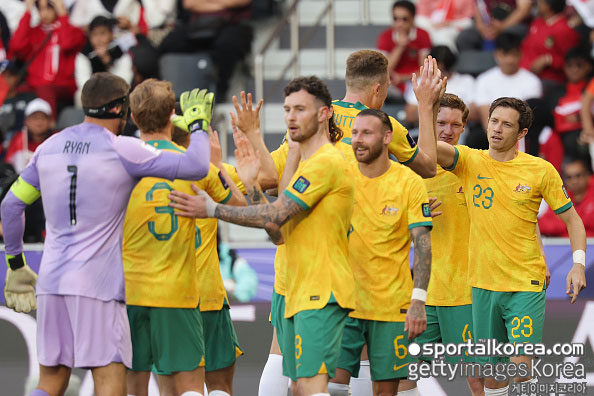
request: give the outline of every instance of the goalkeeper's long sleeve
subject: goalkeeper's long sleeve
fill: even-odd
[[[2,202],[0,212],[2,225],[4,232],[5,254],[10,255],[19,255],[23,250],[23,237],[25,226],[25,219],[24,212],[27,204],[20,199],[11,191],[9,191]]]

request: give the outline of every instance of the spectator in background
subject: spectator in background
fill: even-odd
[[[536,75],[527,70],[520,68],[521,52],[521,39],[518,35],[511,33],[502,33],[496,38],[494,56],[497,66],[482,73],[477,77],[475,102],[478,107],[479,115],[484,130],[486,132],[489,110],[492,101],[500,97],[515,97],[526,101],[543,96],[541,82]],[[467,144],[472,147],[486,148],[486,137],[484,133],[479,134],[471,133],[468,137]]]
[[[532,5],[531,0],[477,0],[477,4],[474,14],[474,26],[461,32],[456,41],[456,45],[460,51],[476,49],[492,50],[494,47],[494,41],[503,32],[515,33],[521,37],[525,36],[528,31],[528,26]]]
[[[582,144],[594,144],[594,122],[593,118],[594,114],[594,78],[591,79],[582,95],[582,103],[580,112],[582,125],[582,131],[579,137],[579,142]]]
[[[539,17],[532,22],[529,33],[523,41],[521,67],[531,71],[544,81],[545,93],[551,89],[559,88],[565,81],[565,75],[563,67],[565,54],[569,49],[579,45],[579,34],[569,26],[567,19],[563,14],[566,4],[565,0],[537,0]]]
[[[221,275],[226,291],[240,302],[245,303],[250,301],[257,294],[259,281],[257,272],[252,268],[246,260],[239,256],[235,250],[230,248],[229,244],[221,240],[217,232],[217,248],[220,264]]]
[[[582,107],[582,96],[593,70],[593,65],[588,48],[577,47],[569,50],[565,57],[564,70],[567,81],[564,90],[564,94],[558,101],[553,109],[554,122],[553,133],[545,140],[543,135],[541,150],[547,160],[560,170],[564,157],[579,158],[588,158],[588,147],[580,143],[579,139],[582,129],[582,123],[580,115]],[[592,118],[591,107],[589,117]]]
[[[414,21],[416,12],[415,5],[411,2],[407,0],[397,0],[393,5],[392,10],[393,22],[392,27],[385,30],[378,36],[377,43],[377,48],[385,54],[388,60],[388,68],[390,75],[392,85],[398,89],[397,91],[390,89],[390,96],[402,96],[405,90],[406,82],[410,80],[413,72],[418,73],[419,68],[423,63],[424,58],[427,56],[431,48],[431,41],[429,35],[425,30],[415,27]]]
[[[594,237],[594,179],[589,165],[585,162],[581,160],[570,160],[563,165],[563,177],[564,185],[573,203],[576,210],[583,222],[586,230],[587,237]],[[546,211],[538,220],[538,225],[543,236],[568,237],[567,229],[562,221],[554,213],[551,209],[547,207]]]
[[[472,18],[476,7],[475,0],[419,0],[416,5],[417,13],[415,20],[416,26],[427,31],[434,46],[439,45],[443,45],[447,46],[453,51],[457,51],[455,41],[461,31],[472,26]]]
[[[470,75],[457,73],[454,68],[457,61],[457,57],[449,47],[441,45],[432,48],[430,53],[436,60],[443,77],[447,77],[447,82],[446,93],[456,94],[470,108],[470,114],[469,118],[473,117],[478,119],[477,111],[474,105],[475,87],[475,79]],[[404,98],[406,102],[405,110],[406,116],[407,123],[414,123],[418,122],[418,103],[411,84],[407,84]]]
[[[0,106],[0,129],[5,132],[5,141],[8,142],[13,134],[23,128],[24,124],[24,115],[27,104],[37,97],[31,92],[18,92],[17,89],[21,79],[20,68],[15,62],[5,61],[0,64],[0,72],[2,77],[8,86],[8,91],[3,103]]]
[[[0,11],[0,62],[5,60],[7,57],[8,47],[11,34],[7,21],[3,13]]]
[[[53,133],[52,128],[53,124],[52,115],[52,110],[48,102],[42,99],[38,98],[30,102],[25,109],[25,126],[23,130],[13,135],[6,154],[5,162],[11,164],[17,173],[20,173],[26,166],[37,147],[42,143]]]
[[[75,59],[85,42],[85,36],[83,31],[73,26],[69,23],[67,11],[62,0],[30,0],[26,0],[27,9],[21,20],[17,29],[10,42],[9,58],[15,57],[22,62],[31,62],[26,71],[26,80],[27,86],[23,90],[33,90],[39,97],[44,99],[51,105],[53,115],[57,116],[58,101],[62,104],[72,104],[76,86],[74,71]],[[37,4],[41,21],[40,25],[34,27],[30,26],[32,8]]]
[[[132,62],[131,56],[121,48],[114,39],[113,29],[115,25],[115,20],[102,16],[94,17],[89,26],[88,39],[88,43],[83,47],[82,52],[77,55],[75,65],[75,76],[78,88],[75,97],[75,102],[78,107],[82,107],[80,100],[80,96],[84,83],[90,78],[91,74],[99,72],[109,72],[123,78],[127,83],[131,83],[133,77]],[[155,58],[152,62],[156,62]]]
[[[224,100],[229,87],[229,83],[236,65],[250,52],[253,35],[252,28],[243,22],[251,16],[251,0],[212,0],[207,2],[202,0],[182,0],[182,9],[178,9],[178,21],[176,27],[164,38],[159,47],[160,54],[175,52],[182,53],[208,51],[218,71],[217,88],[217,98]]]

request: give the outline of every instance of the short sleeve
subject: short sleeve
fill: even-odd
[[[408,227],[410,229],[423,226],[432,227],[432,221],[430,207],[425,185],[421,177],[416,174],[412,176],[408,186],[408,203],[407,207]]]
[[[392,141],[389,145],[389,150],[398,160],[401,164],[407,165],[412,162],[418,153],[418,146],[405,127],[400,124],[397,120],[390,116],[391,124],[392,122],[393,136]]]
[[[211,196],[214,201],[225,204],[232,196],[232,192],[218,167],[211,163],[210,166],[209,172],[206,178],[206,183],[205,189],[207,193]]]
[[[562,179],[550,162],[543,161],[546,165],[546,171],[543,177],[542,181],[541,194],[551,209],[558,215],[569,209],[573,205],[565,188],[563,185]]]
[[[444,168],[445,170],[450,171],[460,177],[461,177],[464,172],[468,162],[468,156],[472,154],[472,149],[465,146],[459,145],[454,146],[455,152],[454,162],[453,162],[452,166],[448,168]]]
[[[293,176],[287,188],[283,193],[288,197],[300,205],[303,209],[307,210],[316,205],[327,193],[333,189],[336,178],[335,174],[342,164],[332,164],[331,161],[344,161],[337,157],[331,157],[324,155],[317,155],[302,163]]]
[[[592,79],[591,79],[586,88],[586,90],[589,94],[594,96],[594,78]]]
[[[378,36],[377,43],[377,49],[384,52],[388,53],[393,49],[394,45],[391,39],[391,34],[392,30],[390,29],[386,29]]]
[[[242,194],[247,194],[245,187],[239,177],[236,168],[232,165],[227,163],[223,163],[223,166],[225,170],[231,179],[234,184],[235,184]]]

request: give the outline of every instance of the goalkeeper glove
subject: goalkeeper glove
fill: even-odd
[[[15,256],[6,256],[9,267],[5,280],[4,295],[7,307],[14,309],[17,312],[26,312],[36,309],[35,284],[36,286],[37,275],[25,262],[23,252],[19,255]]]
[[[183,113],[183,119],[188,128],[191,133],[200,130],[207,131],[211,121],[214,101],[214,93],[210,93],[205,89],[201,90],[197,88],[189,92],[187,91],[181,94],[180,101],[180,106]]]

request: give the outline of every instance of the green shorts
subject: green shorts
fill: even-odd
[[[347,371],[353,376],[358,377],[363,346],[367,343],[371,375],[373,381],[389,380],[406,378],[408,373],[408,365],[415,360],[406,352],[409,343],[408,332],[404,332],[404,322],[390,322],[359,319],[348,317],[343,336],[338,367]]]
[[[342,336],[349,310],[341,308],[337,303],[331,303],[320,309],[302,311],[285,320],[281,334],[277,333],[283,353],[283,375],[290,377],[294,382],[299,378],[312,377],[321,374],[327,374],[331,378],[335,377],[339,355]]]
[[[272,324],[276,331],[280,349],[281,349],[281,354],[284,349],[282,341],[283,339],[284,330],[287,326],[289,319],[284,317],[285,307],[285,296],[277,293],[273,291],[271,306],[270,320]]]
[[[222,369],[231,366],[235,361],[237,357],[243,354],[238,342],[237,336],[229,312],[229,306],[225,304],[221,310],[213,311],[201,311],[203,323],[204,335],[204,341],[206,349],[205,358],[206,363],[205,368],[206,372]]]
[[[127,311],[130,324],[133,357],[132,366],[132,371],[151,371],[153,364],[158,371],[167,372],[191,371],[205,364],[204,356],[205,352],[203,332],[202,316],[197,308],[164,308],[127,305]]]
[[[427,343],[432,343],[455,344],[466,343],[468,339],[472,338],[472,304],[457,306],[426,306],[427,326],[427,330],[414,340],[420,345]],[[450,363],[455,363],[462,359],[466,362],[469,363],[474,361],[472,357],[466,354],[463,356],[446,356],[446,361]],[[420,356],[419,359],[426,361],[431,361],[433,357]]]
[[[477,341],[491,339],[504,343],[540,343],[542,339],[545,311],[546,296],[544,288],[541,292],[498,292],[472,287],[473,340]],[[507,362],[509,358],[497,356],[491,357],[475,357],[477,362]]]

